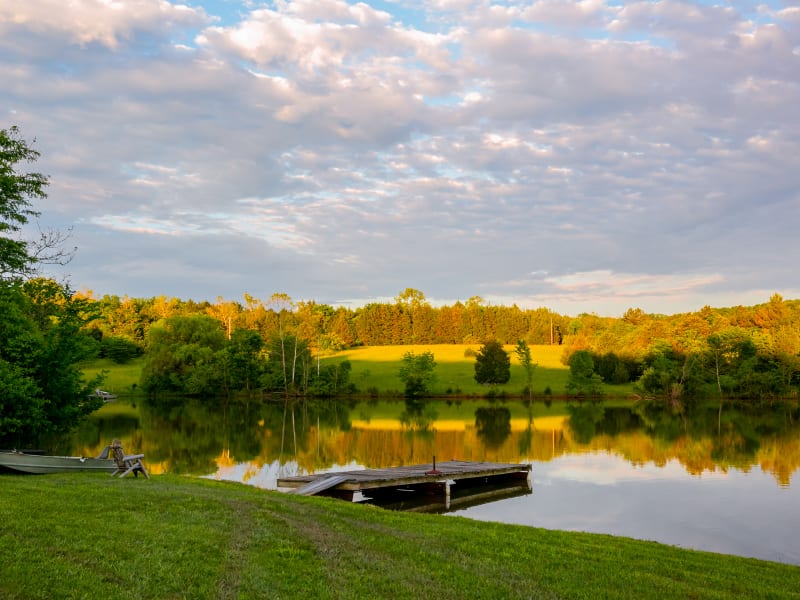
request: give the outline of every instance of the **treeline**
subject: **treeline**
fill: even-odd
[[[566,360],[571,363],[576,355],[590,354],[594,370],[606,383],[636,382],[644,394],[669,397],[676,400],[713,396],[731,398],[768,398],[796,396],[800,378],[800,301],[786,301],[776,293],[767,303],[754,306],[717,309],[706,307],[697,312],[669,316],[649,315],[638,309],[629,309],[619,320],[586,315],[570,322]]]
[[[333,383],[317,380],[323,373],[314,367],[314,356],[356,346],[467,343],[479,344],[491,339],[510,346],[522,340],[529,344],[564,344],[563,363],[582,373],[586,383],[573,388],[576,393],[597,394],[600,382],[611,384],[637,383],[643,394],[681,398],[715,395],[730,397],[773,397],[794,395],[800,380],[800,300],[787,301],[775,293],[767,303],[747,307],[719,308],[705,307],[697,312],[666,315],[644,313],[641,309],[630,309],[619,318],[584,314],[572,318],[549,310],[487,305],[479,296],[448,306],[432,307],[421,291],[408,288],[391,302],[370,304],[359,308],[334,307],[309,301],[294,302],[286,294],[275,294],[264,302],[245,294],[243,303],[218,299],[216,303],[187,301],[163,297],[140,299],[107,296],[93,301],[100,316],[89,325],[105,356],[121,360],[152,348],[154,330],[177,317],[199,317],[214,320],[221,339],[232,341],[251,332],[251,352],[269,357],[273,374],[261,377],[267,389],[306,392],[316,386],[319,391],[340,393],[350,385],[338,372]],[[162,381],[159,388],[175,391],[210,390],[207,386],[167,385]],[[231,389],[227,384],[217,383],[216,389]],[[195,361],[199,354],[182,353]],[[215,344],[216,353],[225,343]],[[209,366],[208,373],[220,370]]]
[[[451,306],[433,307],[426,301],[423,292],[407,289],[391,303],[373,303],[353,309],[306,301],[293,302],[286,294],[275,294],[263,302],[245,293],[243,302],[219,299],[214,303],[193,301],[161,296],[150,298],[132,298],[106,295],[95,301],[103,317],[94,324],[98,337],[116,335],[144,346],[150,327],[156,322],[167,317],[203,314],[216,318],[228,334],[237,329],[246,329],[257,332],[266,340],[273,338],[284,327],[306,340],[316,349],[337,350],[349,347],[418,344],[479,344],[491,338],[507,345],[523,339],[530,344],[560,343],[572,319],[544,308],[531,309],[487,305],[480,297],[474,297],[465,303],[457,302]]]

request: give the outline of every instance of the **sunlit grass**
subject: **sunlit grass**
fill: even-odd
[[[345,350],[322,360],[335,363],[347,358],[352,364],[351,380],[363,391],[373,388],[382,393],[394,391],[401,395],[404,386],[398,376],[401,361],[406,352],[418,353],[432,352],[437,363],[436,372],[437,380],[431,391],[435,394],[485,395],[490,387],[476,383],[474,376],[475,357],[467,355],[468,348],[477,353],[481,345],[403,345],[397,346],[364,347]],[[553,394],[565,394],[569,369],[560,362],[564,347],[555,345],[531,346],[532,360],[537,366],[533,374],[533,393],[542,394],[548,387]],[[497,386],[497,393],[518,396],[527,385],[525,373],[514,352],[514,346],[505,346],[511,358],[511,378],[508,383]]]
[[[67,475],[33,476],[0,475],[0,566],[0,598],[322,598],[390,598],[394,600],[426,598],[794,598],[800,588],[800,569],[794,566],[682,549],[654,543],[602,535],[553,531],[529,527],[473,521],[459,517],[400,513],[329,499],[292,496],[242,485],[170,476],[119,480],[103,475],[78,473]]]
[[[116,395],[135,392],[138,387],[145,358],[140,357],[123,364],[119,364],[107,359],[98,359],[86,362],[82,367],[82,371],[88,379],[104,372],[104,378],[101,388]]]

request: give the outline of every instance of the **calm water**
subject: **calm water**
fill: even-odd
[[[339,403],[328,401],[285,408],[284,404],[233,406],[221,411],[195,402],[178,408],[137,407],[123,402],[106,405],[76,436],[71,451],[89,456],[117,436],[130,451],[144,452],[150,473],[181,473],[237,481],[267,489],[277,489],[277,477],[299,474],[426,463],[448,459],[532,463],[532,487],[528,493],[463,508],[454,505],[448,513],[478,519],[557,529],[621,535],[684,547],[800,564],[800,485],[793,481],[800,465],[800,409],[795,405],[776,405],[756,410],[752,407],[712,406],[682,412],[657,404],[644,405],[539,403],[467,401]]]

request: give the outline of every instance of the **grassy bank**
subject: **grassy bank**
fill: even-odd
[[[483,523],[455,517],[395,513],[329,499],[295,497],[242,485],[167,476],[119,480],[98,473],[43,476],[0,475],[0,598],[490,598],[797,598],[800,587],[799,567],[686,550],[610,536],[559,532],[517,526]]]

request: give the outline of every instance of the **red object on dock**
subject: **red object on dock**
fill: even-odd
[[[434,456],[433,455],[432,470],[426,471],[425,474],[428,475],[441,475],[441,471],[436,470],[436,457]]]

